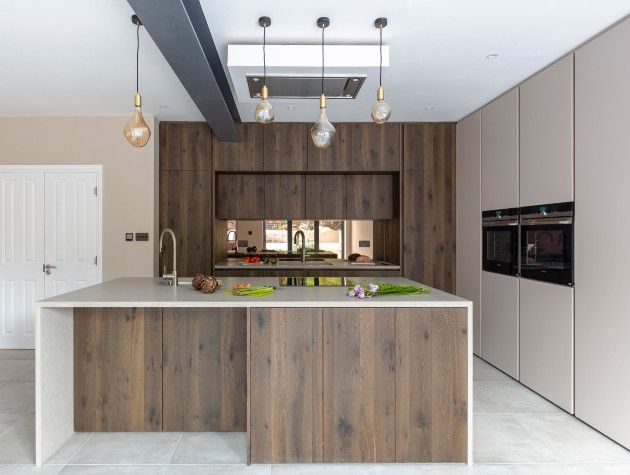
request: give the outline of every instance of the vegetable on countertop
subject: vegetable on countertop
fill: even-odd
[[[272,295],[275,291],[274,287],[268,286],[252,286],[250,287],[246,287],[234,288],[231,290],[225,290],[224,293],[230,295],[239,296],[262,297]]]
[[[424,287],[408,284],[396,284],[388,282],[383,282],[373,283],[363,282],[350,287],[349,287],[346,295],[349,297],[354,297],[362,299],[386,295],[403,295],[426,294],[430,293],[430,290]]]

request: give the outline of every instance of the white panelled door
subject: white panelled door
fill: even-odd
[[[41,269],[44,259],[44,173],[6,173],[0,172],[0,348],[33,348],[35,325],[35,302],[44,297],[44,274]]]
[[[46,234],[45,245],[45,296],[50,297],[89,286],[98,282],[97,249],[97,227],[98,205],[96,192],[97,182],[96,173],[45,173],[45,230]]]
[[[100,231],[98,198],[95,192],[98,179],[96,172],[59,171],[30,171],[6,172],[0,171],[0,348],[34,348],[35,314],[35,302],[40,299],[50,297],[98,283],[100,279],[100,268],[97,261]]]

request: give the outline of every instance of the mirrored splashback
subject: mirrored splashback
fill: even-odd
[[[315,257],[322,257],[332,259],[345,259],[349,254],[358,253],[373,257],[373,221],[368,220],[228,220],[228,257],[239,257],[248,253],[265,254],[277,254],[281,255],[301,252],[302,242],[301,236],[294,244],[294,236],[299,230],[304,233],[306,252]]]

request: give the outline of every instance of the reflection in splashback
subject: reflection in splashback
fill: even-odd
[[[301,238],[296,246],[293,242],[293,238],[298,229],[304,233],[307,253],[319,251],[334,254],[338,258],[344,258],[350,254],[357,253],[373,257],[373,222],[369,220],[268,220],[261,221],[239,220],[230,220],[228,224],[228,254],[244,254],[248,252],[276,252],[280,253],[297,252],[301,249]]]

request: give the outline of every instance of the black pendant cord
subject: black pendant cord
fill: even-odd
[[[382,34],[383,28],[381,27],[383,26],[379,27],[380,37],[380,55],[379,74],[379,87],[382,86]]]
[[[324,58],[325,60],[324,51],[324,35],[325,27],[322,27],[322,68],[321,87],[321,94],[324,94]]]
[[[263,27],[263,86],[266,86],[266,27]]]
[[[137,28],[137,42],[136,63],[136,92],[139,93],[139,32],[140,26],[138,23]]]

